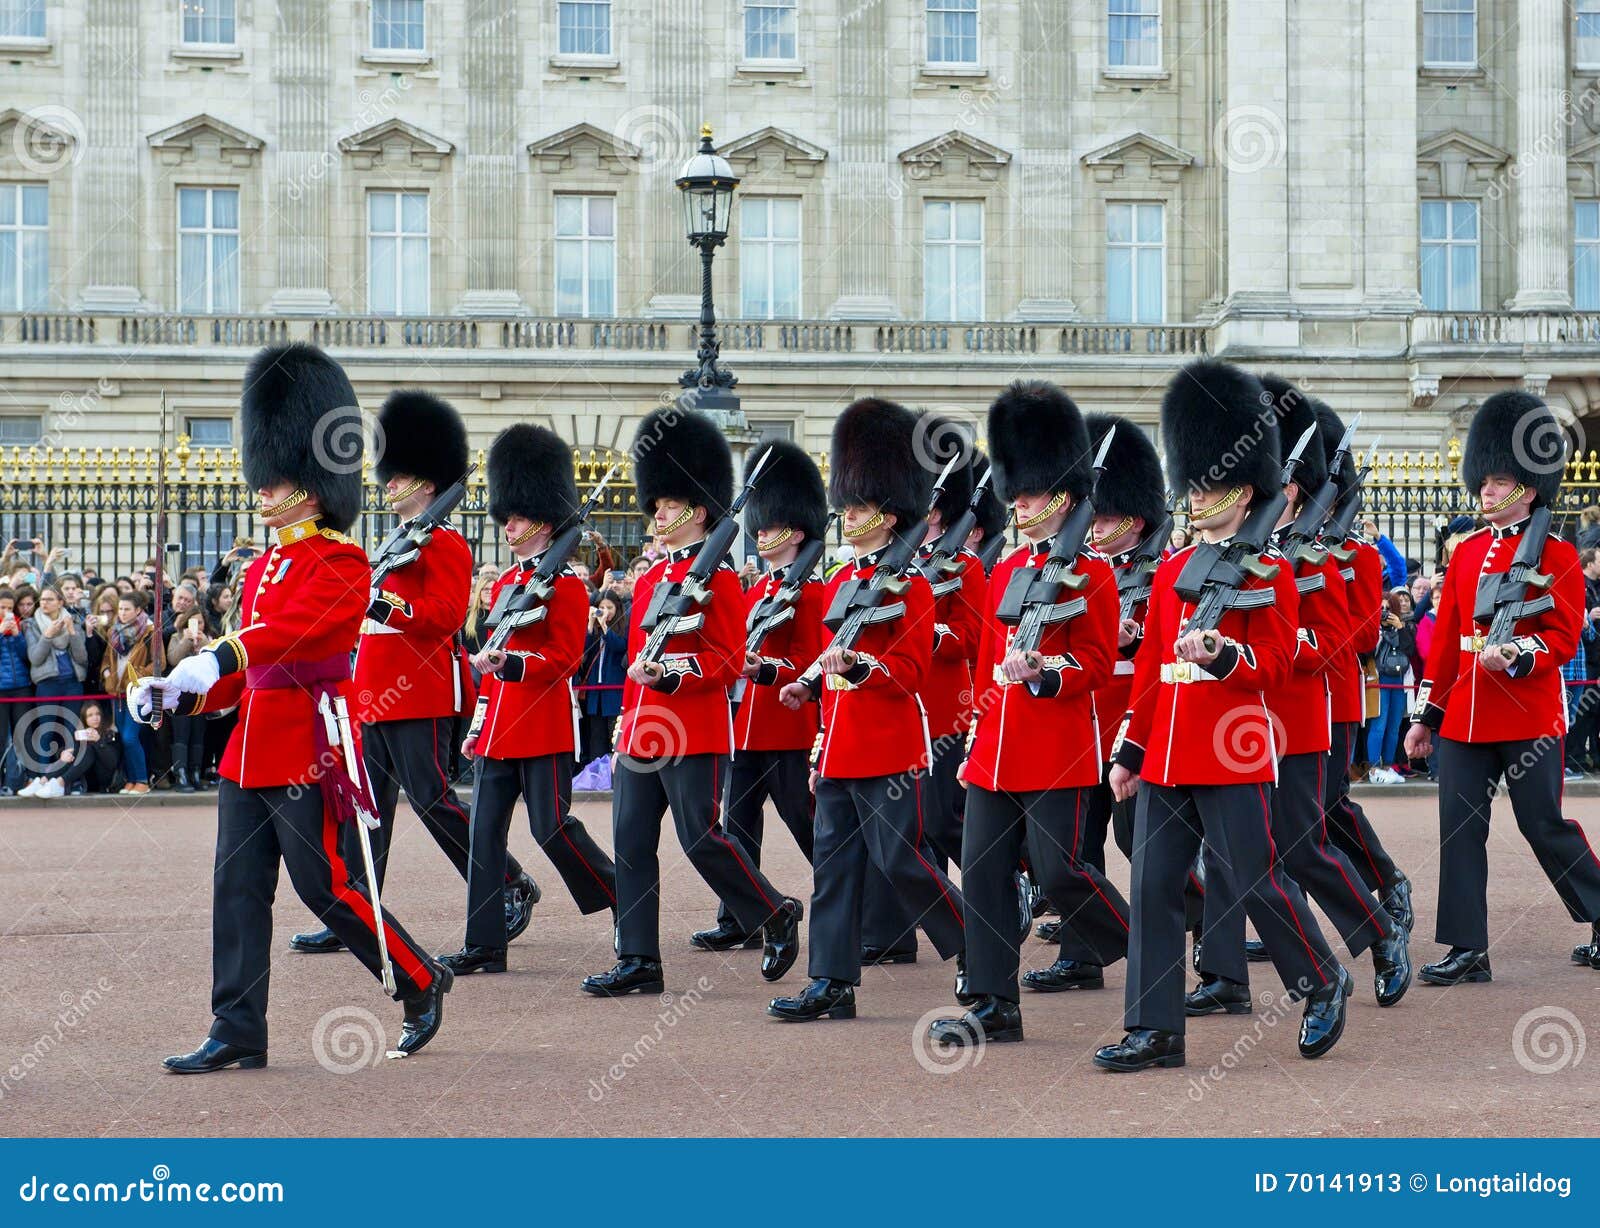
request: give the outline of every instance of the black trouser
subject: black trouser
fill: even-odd
[[[471,863],[468,881],[467,944],[505,949],[508,941],[503,900],[509,831],[517,798],[523,798],[533,836],[557,869],[583,915],[616,905],[616,873],[613,863],[571,812],[571,759],[564,753],[513,760],[478,758],[470,828]]]
[[[1131,864],[1133,857],[1133,840],[1136,806],[1136,797],[1117,802],[1108,784],[1102,783],[1090,792],[1085,840],[1085,858],[1104,874],[1104,836],[1109,825],[1118,848]],[[1205,886],[1200,876],[1201,869],[1198,862],[1186,879],[1184,891],[1186,931],[1196,931],[1202,926]],[[1088,842],[1097,839],[1099,843],[1092,845]]]
[[[681,846],[693,865],[747,933],[758,931],[779,910],[785,899],[731,838],[721,820],[720,802],[728,769],[728,756],[708,754],[671,758],[644,759],[618,754],[613,781],[613,827],[620,926],[618,954],[659,960],[660,842],[662,818],[670,807]]]
[[[810,925],[809,974],[854,984],[859,982],[863,897],[869,875],[875,870],[883,874],[896,897],[907,906],[942,958],[948,959],[965,949],[964,904],[961,894],[927,852],[924,822],[923,773],[914,770],[897,776],[818,780],[815,811],[814,881]]]
[[[809,786],[809,749],[771,751],[738,751],[732,758],[728,772],[724,810],[726,830],[756,867],[760,865],[764,830],[764,804],[769,799],[809,863],[813,857],[813,801]],[[719,909],[719,922],[733,924],[732,910],[724,902]]]
[[[1600,686],[1581,686],[1575,688],[1576,696],[1572,704],[1572,722],[1565,741],[1566,765],[1573,770],[1581,771],[1585,769],[1584,760],[1591,752],[1591,745],[1600,734]]]
[[[580,767],[612,753],[613,747],[612,733],[616,717],[584,713],[580,716],[578,749],[575,757]]]
[[[1489,948],[1487,893],[1488,874],[1487,853],[1491,805],[1498,779],[1503,773],[1517,825],[1574,921],[1588,923],[1600,921],[1600,865],[1580,826],[1562,816],[1563,756],[1560,739],[1550,738],[1475,744],[1439,738],[1440,882],[1436,939],[1450,946],[1481,950]]]
[[[174,714],[171,719],[173,730],[173,762],[175,767],[184,768],[193,784],[198,784],[205,753],[205,730],[206,718],[202,716],[181,716]]]
[[[961,866],[966,928],[969,983],[972,991],[1017,1001],[1020,953],[1014,873],[1025,848],[1034,879],[1062,912],[1061,955],[1100,966],[1112,963],[1126,956],[1130,911],[1122,896],[1083,855],[1091,788],[1070,788],[1012,793],[972,787],[968,791]]]
[[[1279,782],[1272,796],[1271,840],[1286,872],[1325,913],[1356,958],[1392,931],[1393,925],[1344,853],[1330,844],[1322,807],[1327,756],[1324,751],[1284,756],[1279,763]],[[1208,839],[1203,856],[1205,861],[1204,927],[1201,972],[1248,985],[1248,966],[1244,951],[1245,919],[1232,878],[1224,872],[1217,847]]]
[[[19,744],[14,742],[13,733],[20,725],[30,705],[24,702],[0,702],[0,753],[0,762],[3,766],[0,782],[14,790],[22,784],[21,748]],[[9,701],[31,697],[33,688],[29,686],[0,690],[0,701]]]
[[[1139,787],[1135,826],[1132,890],[1133,910],[1124,1026],[1182,1033],[1185,1026],[1184,887],[1203,842],[1216,846],[1220,868],[1265,944],[1292,999],[1330,984],[1338,974],[1337,964],[1301,892],[1274,856],[1270,834],[1270,783],[1171,787],[1144,782]]]
[[[120,764],[120,751],[115,744],[79,742],[75,744],[74,759],[63,767],[59,766],[47,775],[61,778],[64,788],[69,792],[82,784],[87,792],[108,793],[115,780]]]
[[[403,788],[414,811],[465,881],[470,873],[470,815],[448,780],[449,743],[454,731],[454,717],[446,716],[370,723],[362,727],[362,751],[382,828],[370,833],[380,892],[386,879],[386,861],[394,830],[399,790]],[[344,833],[345,856],[361,881],[364,873],[353,828]],[[506,883],[514,882],[524,873],[521,864],[508,853]]]
[[[1360,874],[1368,888],[1383,898],[1403,876],[1387,852],[1359,804],[1349,794],[1349,777],[1352,749],[1361,735],[1362,727],[1358,722],[1333,723],[1329,763],[1324,792],[1324,805],[1331,842],[1346,855]]]
[[[248,789],[224,779],[218,797],[218,832],[213,879],[213,1024],[209,1034],[221,1042],[257,1049],[267,1047],[267,1015],[273,906],[281,857],[297,895],[377,978],[381,973],[373,910],[365,890],[352,881],[351,869],[342,858],[337,820],[325,814],[320,790],[314,785]],[[387,909],[383,910],[387,946],[397,985],[396,1000],[416,995],[432,983],[432,965]]]
[[[952,865],[959,865],[962,854],[962,809],[966,793],[956,777],[965,754],[965,734],[948,733],[932,740],[930,768],[923,776],[924,826],[924,851],[947,875]],[[916,951],[916,922],[881,871],[868,871],[863,902],[862,935],[864,945],[893,951]]]

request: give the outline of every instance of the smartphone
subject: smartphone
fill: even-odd
[[[91,735],[91,730],[84,728],[80,728],[74,731],[74,740],[81,742],[88,741]]]
[[[625,577],[625,571],[618,569],[613,569],[608,572],[608,577],[610,581],[619,583],[623,581]]]
[[[238,557],[241,559],[248,559],[256,557],[260,552],[260,548],[253,546],[244,546],[238,548]]]

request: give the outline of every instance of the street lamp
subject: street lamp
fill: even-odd
[[[688,390],[680,400],[720,419],[724,428],[744,426],[737,395],[733,391],[738,379],[720,364],[712,288],[712,266],[715,249],[727,239],[734,191],[739,182],[727,160],[714,150],[710,125],[701,128],[701,144],[675,181],[683,197],[688,242],[699,250],[702,263],[702,295],[696,367],[685,370],[679,378],[680,386]]]

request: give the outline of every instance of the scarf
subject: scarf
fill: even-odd
[[[120,659],[128,656],[150,628],[150,617],[141,610],[131,626],[118,621],[113,624],[111,638],[113,649],[116,655]]]

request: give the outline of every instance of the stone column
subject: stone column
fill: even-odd
[[[1014,206],[1019,209],[1022,244],[1015,257],[1021,270],[1022,294],[1014,313],[1021,320],[1054,321],[1074,319],[1078,314],[1071,292],[1074,192],[1077,170],[1072,154],[1071,123],[1071,37],[1055,5],[1035,2],[1021,6],[1022,37],[1017,57],[1020,79],[1021,150],[1013,165],[1021,190],[1014,195]]]
[[[1211,152],[1225,181],[1227,280],[1224,313],[1236,315],[1283,315],[1289,307],[1288,145],[1288,29],[1287,0],[1254,0],[1249,4],[1228,5],[1225,50],[1225,107],[1211,134]]]
[[[1518,311],[1564,311],[1572,307],[1568,281],[1569,235],[1566,157],[1566,122],[1561,95],[1567,80],[1566,49],[1566,5],[1563,0],[1524,0],[1516,6],[1518,24],[1516,101],[1517,107],[1516,195],[1517,211],[1516,293],[1508,305]]]
[[[467,0],[465,16],[466,27],[463,71],[467,119],[465,148],[466,234],[466,290],[454,309],[459,314],[524,315],[529,311],[516,289],[516,172],[518,156],[516,105],[521,49],[517,35],[517,5],[515,0]]]
[[[139,0],[87,0],[83,33],[85,91],[82,96],[84,143],[83,157],[74,171],[74,190],[79,196],[77,245],[84,274],[75,309],[83,311],[137,311],[143,306],[139,284],[140,236],[144,233],[139,176],[142,135],[139,130]]]
[[[1362,201],[1362,240],[1363,302],[1372,313],[1406,313],[1422,309],[1419,288],[1419,202],[1415,158],[1418,131],[1416,58],[1418,10],[1416,5],[1367,0],[1362,17],[1361,173],[1355,190]]]
[[[279,0],[273,40],[273,81],[277,112],[276,149],[270,148],[265,160],[268,171],[267,189],[273,202],[276,284],[265,310],[285,314],[330,314],[336,307],[328,285],[328,235],[331,199],[339,166],[328,112],[331,91],[329,8],[322,0]],[[345,305],[352,310],[365,311],[365,301]],[[357,234],[364,233],[364,217]]]
[[[838,161],[831,174],[833,233],[838,242],[833,258],[837,261],[840,294],[828,311],[829,318],[892,319],[900,315],[894,296],[891,258],[894,253],[895,217],[902,209],[901,174],[888,141],[890,58],[886,52],[888,23],[886,0],[861,0],[851,6],[851,20],[839,33],[837,92]],[[904,224],[915,227],[916,243],[920,252],[920,218]],[[919,278],[906,280],[908,285],[921,284]]]
[[[682,134],[681,148],[673,149],[671,141],[660,140],[640,163],[640,203],[650,238],[650,294],[646,314],[659,317],[697,318],[700,306],[701,262],[684,235],[681,195],[673,182],[698,145],[701,123],[717,121],[715,116],[702,115],[707,26],[703,25],[702,0],[653,0],[654,45],[648,50],[652,108],[659,116],[633,113],[643,126]],[[718,317],[730,315],[738,309],[733,303],[720,303]],[[725,141],[739,134],[716,129],[713,141]]]

